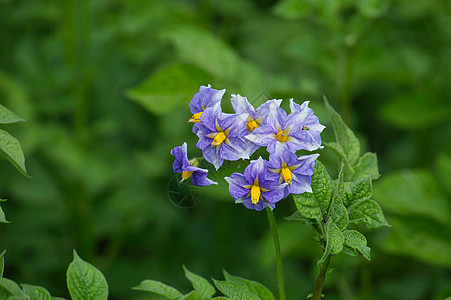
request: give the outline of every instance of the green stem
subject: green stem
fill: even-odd
[[[322,291],[329,264],[330,264],[331,258],[333,256],[329,255],[323,265],[318,276],[314,289],[313,294],[312,300],[320,300],[321,298]]]
[[[278,234],[275,220],[274,215],[272,211],[269,207],[266,208],[268,219],[273,236],[276,255],[277,263],[277,276],[278,280],[279,298],[281,300],[285,300],[285,294],[284,285],[283,274],[282,259]]]

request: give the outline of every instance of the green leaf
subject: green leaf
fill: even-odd
[[[345,154],[347,159],[351,165],[355,165],[360,157],[360,145],[358,140],[355,136],[351,129],[345,124],[341,117],[333,108],[329,103],[327,99],[324,96],[324,102],[332,123],[337,143],[341,146]]]
[[[206,298],[202,297],[202,295],[197,291],[195,290],[185,295],[180,299],[185,300],[197,300],[208,299]],[[211,298],[207,298],[209,299]]]
[[[104,275],[96,268],[90,264],[82,260],[74,249],[74,259],[69,266],[67,270],[67,284],[69,292],[73,300],[86,300],[90,299],[95,300],[108,299],[108,286]]]
[[[451,203],[442,190],[438,182],[429,170],[403,170],[394,172],[385,176],[375,185],[374,196],[381,204],[384,208],[394,213],[402,215],[420,215],[429,217],[445,225],[451,225],[449,216],[451,215]]]
[[[331,198],[332,186],[331,179],[324,165],[318,160],[316,160],[314,169],[314,173],[312,176],[312,181],[311,185],[314,197],[316,201],[319,205],[321,209],[321,214],[322,212],[324,218],[326,216],[329,208]]]
[[[282,0],[277,3],[274,8],[274,13],[278,16],[285,19],[290,20],[296,20],[303,17],[307,16],[311,14],[314,6],[309,3],[309,1],[289,0]]]
[[[4,267],[5,261],[4,256],[6,252],[6,248],[4,251],[0,253],[0,278],[3,277],[4,271]]]
[[[259,300],[260,298],[249,290],[248,288],[242,285],[235,282],[229,281],[220,281],[213,279],[215,286],[225,295],[229,297],[234,300]]]
[[[346,155],[341,145],[337,143],[333,142],[324,142],[323,144],[337,154],[338,157],[345,163],[346,171],[347,174],[353,175],[355,172],[353,167],[348,160]]]
[[[345,245],[349,246],[349,247],[357,250],[362,253],[362,254],[366,259],[370,261],[371,260],[370,253],[371,249],[367,246],[367,242],[366,238],[362,234],[357,231],[353,230],[348,230],[343,232],[343,233],[345,240]]]
[[[14,123],[22,121],[26,121],[25,120],[19,117],[8,109],[2,105],[0,105],[0,124],[7,124]]]
[[[348,208],[349,218],[349,222],[357,223],[358,224],[362,224],[370,228],[376,228],[384,226],[390,226],[386,220],[382,211],[379,205],[375,201],[370,199],[366,199],[355,203]]]
[[[344,182],[343,190],[343,194],[341,195],[342,201],[345,206],[345,207],[349,207],[352,203],[353,201],[352,189],[353,183],[351,182]]]
[[[26,297],[24,298],[27,299],[26,295],[23,292],[19,286],[13,281],[9,279],[5,278],[0,278],[0,299],[6,299],[10,296]]]
[[[204,278],[191,272],[184,265],[183,267],[186,278],[190,280],[192,284],[194,289],[199,292],[200,296],[201,294],[203,298],[209,299],[213,296],[215,292],[215,288]]]
[[[3,130],[0,130],[0,153],[8,159],[16,168],[18,170],[24,175],[30,178],[26,170],[25,163],[25,158],[20,144],[17,139],[13,137],[7,132]]]
[[[446,189],[449,194],[451,194],[451,185],[448,183],[451,182],[451,156],[443,153],[441,153],[438,157],[436,163],[436,167],[438,175],[438,179],[442,184],[442,186]]]
[[[0,205],[0,223],[9,223],[11,222],[7,220],[6,217],[6,216],[3,211]],[[0,203],[1,202],[7,201],[4,199],[0,199]]]
[[[353,203],[362,200],[368,199],[372,196],[373,192],[372,182],[371,177],[367,177],[367,178],[361,180],[353,184],[352,189],[352,199]]]
[[[253,281],[239,277],[231,275],[225,270],[223,270],[224,276],[227,281],[235,282],[236,283],[246,287],[254,294],[263,300],[274,300],[274,297],[270,290],[260,283],[255,281]]]
[[[334,255],[339,253],[342,251],[344,242],[344,237],[341,231],[336,224],[332,222],[328,222],[328,223],[326,227],[326,245],[324,253],[322,257],[318,262],[318,266],[321,267],[329,255]]]
[[[182,294],[177,290],[176,289],[158,281],[150,280],[144,280],[141,284],[136,287],[131,288],[137,290],[149,292],[157,294],[164,296],[169,299],[174,300],[176,300],[183,297],[183,294]]]
[[[200,84],[204,84],[210,80],[210,76],[203,71],[193,66],[182,64],[174,64],[157,71],[142,83],[133,89],[127,91],[127,96],[141,105],[151,113],[162,115],[167,114],[177,108],[187,106],[192,97],[199,91]]]
[[[350,256],[356,256],[358,255],[357,250],[350,247],[345,244],[344,244],[342,252],[343,253]]]
[[[302,194],[293,194],[293,198],[297,209],[300,214],[307,219],[316,219],[318,223],[319,222],[323,219],[323,215],[320,207],[319,204],[314,197],[312,193],[308,193],[306,192]]]
[[[233,81],[238,77],[240,69],[240,60],[233,48],[228,45],[210,32],[197,27],[184,25],[171,30],[166,33],[166,37],[175,45],[179,56],[182,61],[192,64],[202,69],[215,77],[224,78]]]
[[[333,222],[337,225],[340,230],[344,230],[346,227],[349,221],[348,213],[346,208],[343,203],[343,197],[345,197],[344,186],[344,176],[343,167],[340,170],[339,176],[337,180],[333,181],[334,191],[334,195],[332,200],[333,206],[333,215],[332,213]]]
[[[51,300],[51,296],[49,292],[44,288],[42,287],[25,284],[21,284],[23,291],[26,295],[30,296],[32,300]]]
[[[361,157],[360,158],[358,162],[354,167],[355,174],[351,177],[352,182],[353,181],[357,181],[365,178],[369,176],[371,176],[372,179],[376,179],[380,177],[379,171],[378,168],[378,163],[376,154],[368,152]]]

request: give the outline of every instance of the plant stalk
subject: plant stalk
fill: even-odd
[[[276,263],[277,273],[278,283],[279,295],[279,299],[281,300],[285,300],[285,296],[284,283],[283,274],[282,259],[279,239],[275,220],[274,215],[272,211],[268,206],[266,209],[269,222],[273,237],[276,255],[277,265]]]
[[[314,288],[312,300],[320,300],[321,298],[322,291],[324,284],[328,268],[329,265],[331,260],[332,255],[329,255],[322,267],[319,274]]]

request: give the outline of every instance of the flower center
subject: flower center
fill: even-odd
[[[194,114],[188,121],[188,122],[193,123],[201,122],[200,119],[200,118],[202,114],[202,112],[201,112]]]
[[[284,180],[284,181],[288,183],[288,185],[292,185],[292,174],[291,170],[287,167],[283,167],[281,170],[281,175]]]
[[[255,129],[259,127],[259,125],[255,119],[254,119],[250,121],[248,121],[247,126],[248,130],[251,132]]]
[[[213,140],[211,144],[213,146],[217,146],[223,143],[227,136],[224,131],[221,131],[217,133]]]
[[[182,182],[188,179],[194,172],[195,171],[183,171],[182,174],[182,178],[181,182]]]
[[[282,131],[279,131],[276,135],[277,140],[281,142],[286,142],[288,138],[288,134],[284,131],[280,130]]]
[[[261,190],[259,186],[254,184],[251,188],[251,200],[254,205],[258,203],[261,194]]]

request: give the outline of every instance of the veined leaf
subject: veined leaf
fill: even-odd
[[[375,201],[370,199],[366,199],[355,203],[348,208],[349,216],[349,222],[352,222],[365,225],[369,228],[376,228],[384,226],[390,226],[385,218],[383,213],[379,205]]]
[[[69,266],[67,270],[67,285],[70,294],[73,300],[99,300],[108,298],[108,286],[104,275],[96,268],[90,264],[82,260],[74,249],[74,259]]]
[[[340,253],[342,251],[344,242],[344,237],[341,231],[336,224],[332,222],[328,222],[326,229],[326,245],[324,253],[322,257],[318,262],[318,266],[321,267],[329,255],[332,255]]]
[[[226,270],[223,270],[224,276],[227,281],[229,281],[237,283],[248,288],[251,292],[259,297],[259,299],[266,300],[274,300],[274,297],[270,290],[260,283],[258,282],[246,279],[229,274]]]
[[[18,170],[24,175],[30,178],[27,172],[25,165],[25,158],[22,149],[18,140],[10,135],[9,133],[3,130],[0,130],[0,153],[10,161],[16,168]]]
[[[358,140],[355,136],[351,129],[346,125],[339,114],[335,111],[326,98],[324,98],[325,107],[328,112],[331,119],[337,143],[341,146],[345,154],[347,159],[351,165],[355,165],[360,157],[360,145]]]
[[[49,292],[44,288],[42,287],[25,284],[21,284],[24,293],[29,296],[33,300],[51,300],[51,296]]]
[[[366,238],[362,234],[357,231],[353,230],[348,230],[343,232],[343,233],[345,240],[345,245],[349,246],[349,247],[357,250],[362,253],[362,254],[367,260],[371,260],[370,253],[371,249],[367,246],[367,242]]]
[[[210,299],[214,294],[215,292],[215,288],[204,278],[198,275],[193,273],[190,271],[184,266],[183,267],[185,274],[185,276],[190,280],[195,290],[198,291],[201,296],[206,299]]]
[[[215,286],[225,295],[229,297],[234,300],[259,300],[260,298],[249,290],[248,288],[242,285],[235,282],[229,281],[220,281],[213,279]]]
[[[157,294],[164,296],[169,299],[174,300],[180,299],[184,295],[174,288],[167,285],[158,281],[150,280],[144,280],[141,284],[131,289],[149,292]]]
[[[357,181],[365,178],[369,176],[371,176],[372,179],[376,179],[380,177],[379,171],[378,168],[378,163],[376,154],[368,152],[361,157],[359,159],[358,163],[354,166],[354,170],[355,172],[351,178],[352,181]]]
[[[0,252],[0,278],[3,277],[4,269],[4,262],[5,264],[4,256],[6,252],[6,248],[1,254]]]
[[[14,113],[2,105],[0,105],[0,124],[7,124],[14,123],[22,121],[26,121],[25,120],[19,117]]]

